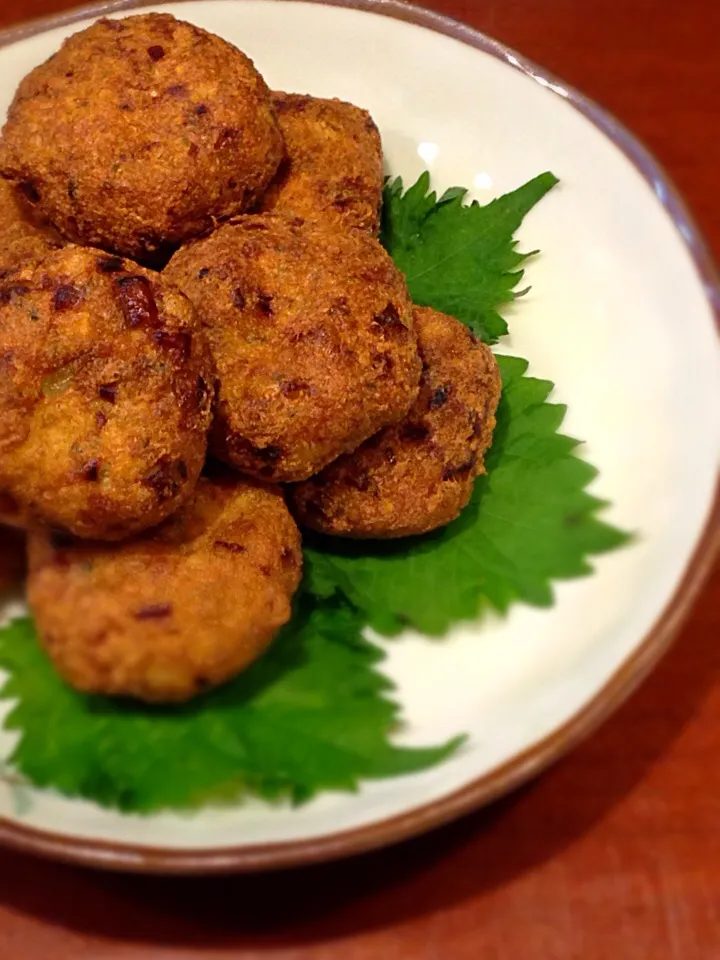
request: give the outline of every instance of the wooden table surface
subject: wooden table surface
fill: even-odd
[[[377,960],[716,960],[720,957],[720,684],[720,570],[710,581],[674,650],[631,702],[591,740],[537,782],[495,806],[424,838],[349,862],[291,873],[244,878],[172,880],[105,875],[0,852],[0,959],[37,960],[206,957]],[[718,257],[720,249],[720,3],[715,0],[437,0],[429,5],[462,19],[525,53],[609,108],[647,143],[680,186]],[[0,26],[73,6],[68,0],[2,0]]]

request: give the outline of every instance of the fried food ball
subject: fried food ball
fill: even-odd
[[[216,417],[210,434],[210,450],[220,459],[259,479],[295,482],[309,477],[344,452],[349,452],[382,427],[402,419],[417,396],[420,368],[411,305],[403,277],[379,243],[361,231],[339,231],[305,221],[275,216],[245,216],[175,254],[164,275],[177,284],[195,304],[205,326],[218,368],[220,388]]]
[[[163,524],[133,540],[116,545],[59,539],[48,531],[34,530],[29,537],[30,573],[28,596],[43,644],[59,673],[75,688],[83,691],[134,697],[149,701],[183,701],[236,675],[264,651],[279,628],[290,619],[292,596],[300,581],[302,557],[299,534],[278,488],[261,486],[239,477],[200,478],[194,498]]]
[[[20,283],[0,287],[0,489],[32,517],[84,537],[115,540],[160,522],[190,497],[205,458],[215,385],[214,364],[191,303],[161,276],[98,250],[70,246],[51,254]]]
[[[0,282],[34,265],[51,251],[60,248],[64,242],[53,228],[38,219],[33,209],[9,183],[0,179]]]
[[[484,471],[483,458],[492,441],[496,413],[501,391],[500,372],[491,350],[483,344],[459,321],[430,308],[415,308],[415,319],[423,368],[419,397],[404,422],[383,430],[350,455],[339,458],[320,474],[292,489],[291,503],[301,524],[328,534],[361,538],[394,538],[424,533],[447,524],[458,516],[470,499],[474,479]]]
[[[46,215],[66,237],[81,244],[97,246],[148,262],[163,259],[184,240],[210,231],[217,221],[247,209],[257,201],[276,172],[283,154],[283,143],[267,86],[250,59],[226,41],[169,15],[152,13],[119,20],[101,20],[69,38],[55,55],[23,79],[10,109],[0,145],[0,174],[18,184],[27,199]]]
[[[16,530],[0,527],[0,594],[5,593],[17,585],[25,574],[26,564],[26,547],[24,534]]]
[[[294,94],[273,93],[273,101],[286,146],[286,156],[262,200],[260,210],[298,216],[326,222],[337,227],[356,227],[377,235],[379,228],[383,181],[382,145],[379,132],[369,112],[337,99],[323,99]]]

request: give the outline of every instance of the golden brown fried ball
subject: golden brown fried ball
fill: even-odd
[[[0,173],[18,184],[21,190],[69,239],[147,261],[161,259],[184,240],[212,230],[217,220],[245,210],[256,203],[275,173],[283,154],[283,143],[266,84],[249,58],[224,40],[166,14],[147,14],[120,20],[101,20],[69,38],[55,55],[31,72],[21,83],[10,109],[0,145]]]
[[[26,565],[26,547],[24,534],[16,530],[0,527],[0,595],[18,585],[25,573]]]
[[[479,342],[458,320],[428,308],[416,308],[415,319],[423,365],[420,393],[405,421],[380,432],[352,454],[339,458],[318,476],[293,488],[291,496],[295,512],[302,524],[325,533],[357,538],[392,538],[419,534],[441,527],[456,518],[469,501],[476,476],[484,472],[483,457],[491,443],[501,388],[499,369],[490,348]]]
[[[380,428],[403,418],[417,396],[420,368],[412,310],[404,279],[378,241],[360,231],[338,231],[297,219],[272,216],[246,216],[178,252],[164,272],[195,304],[208,334],[220,378],[219,400],[209,446],[216,456],[244,472],[265,480],[288,481],[305,479],[344,452],[351,451]]]
[[[215,385],[214,363],[190,302],[159,275],[97,250],[70,246],[51,254],[22,281],[0,287],[0,490],[14,498],[30,516],[84,537],[117,539],[160,522],[190,496],[204,463]]]
[[[286,155],[275,178],[262,199],[260,210],[298,216],[340,227],[357,227],[375,234],[379,231],[383,180],[382,146],[379,131],[368,112],[338,99],[321,99],[298,94],[273,93],[273,101],[286,145]]]
[[[180,701],[231,678],[261,654],[291,614],[290,600],[299,583],[302,558],[299,533],[278,490],[238,478],[200,478],[194,498],[161,526],[120,545],[61,540],[44,531],[30,533],[30,573],[28,595],[42,643],[61,675],[74,687],[82,691],[131,696],[150,701]]]
[[[50,252],[63,246],[63,241],[50,226],[39,221],[33,209],[9,183],[0,179],[0,282],[25,269],[30,269],[40,260]]]

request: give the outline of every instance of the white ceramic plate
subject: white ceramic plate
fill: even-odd
[[[632,138],[599,109],[488,39],[441,17],[384,0],[359,3],[370,10],[279,0],[204,0],[162,8],[227,38],[250,54],[273,88],[346,98],[370,109],[382,131],[389,170],[411,182],[428,165],[438,188],[475,184],[474,195],[483,202],[550,168],[562,184],[529,215],[519,234],[522,249],[542,248],[542,255],[527,266],[532,292],[511,315],[511,334],[502,349],[531,359],[531,373],[557,382],[556,401],[569,403],[566,432],[587,439],[586,454],[602,471],[593,491],[612,502],[607,519],[640,535],[635,546],[599,559],[594,577],[558,585],[556,606],[547,612],[518,606],[507,619],[462,626],[440,644],[409,633],[388,644],[387,673],[397,682],[406,724],[399,742],[433,744],[464,730],[471,735],[468,745],[447,763],[423,774],[368,784],[356,795],[328,794],[300,809],[256,803],[184,816],[131,817],[35,790],[20,817],[11,788],[0,784],[0,834],[10,843],[85,862],[134,869],[190,871],[257,868],[326,858],[378,845],[427,828],[505,791],[543,767],[588,732],[636,685],[662,653],[709,563],[718,520],[713,508],[720,451],[720,354],[711,301],[720,294],[703,245],[664,176]],[[0,108],[6,109],[18,80],[85,22],[68,23],[30,36],[0,50]],[[3,734],[0,747],[10,749],[11,739]]]

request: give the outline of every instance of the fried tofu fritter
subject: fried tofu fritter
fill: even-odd
[[[96,250],[69,246],[53,253],[21,281],[0,288],[0,490],[10,495],[29,516],[84,537],[115,540],[154,525],[178,508],[191,494],[204,462],[215,387],[214,365],[191,303],[158,275]]]
[[[290,618],[292,596],[300,581],[302,558],[299,533],[277,488],[264,487],[238,477],[201,478],[193,499],[159,527],[121,545],[58,540],[49,532],[33,531],[29,536],[30,574],[28,593],[42,642],[56,668],[73,687],[83,691],[134,697],[149,701],[182,701],[233,677],[263,652],[279,628]]]
[[[297,94],[273,93],[273,102],[286,145],[286,155],[275,178],[262,198],[260,211],[293,215],[320,221],[339,228],[356,227],[374,234],[379,232],[383,182],[383,161],[380,134],[369,112],[337,99],[322,99]]]
[[[378,241],[360,231],[339,231],[297,219],[267,216],[245,216],[178,252],[163,273],[196,304],[217,362],[220,387],[217,411],[210,437],[210,451],[237,469],[263,480],[296,481],[311,476],[339,455],[353,450],[382,427],[402,419],[416,398],[420,368],[410,300],[404,279]]]
[[[404,278],[377,240],[384,178],[380,132],[367,112],[344,101],[270,92],[249,58],[219,37],[162,13],[97,22],[74,36],[21,82],[0,141],[0,455],[0,523],[29,528],[29,601],[42,643],[58,672],[77,690],[154,702],[181,702],[232,678],[258,658],[289,618],[302,567],[301,536],[279,488],[257,482],[284,482],[298,523],[329,535],[362,538],[393,538],[425,533],[453,521],[467,504],[491,442],[502,383],[492,352],[455,319],[428,308],[413,308]],[[24,572],[24,533],[0,527],[0,591]],[[200,477],[208,450],[248,478],[220,468]],[[121,257],[161,266],[176,251],[161,276]]]
[[[161,260],[186,239],[209,232],[218,221],[255,205],[275,173],[283,154],[283,142],[266,84],[248,57],[223,39],[166,14],[151,14],[100,21],[68,38],[56,54],[25,77],[10,108],[0,147],[0,173],[17,184],[28,200],[47,216],[68,239],[150,262]]]
[[[490,348],[481,344],[460,321],[428,308],[415,308],[415,320],[423,366],[419,398],[403,422],[382,431],[351,454],[339,458],[317,476],[292,488],[291,503],[300,524],[325,533],[356,538],[394,538],[424,533],[447,524],[458,516],[470,499],[475,477],[484,472],[483,457],[491,443],[501,388],[499,369]]]

